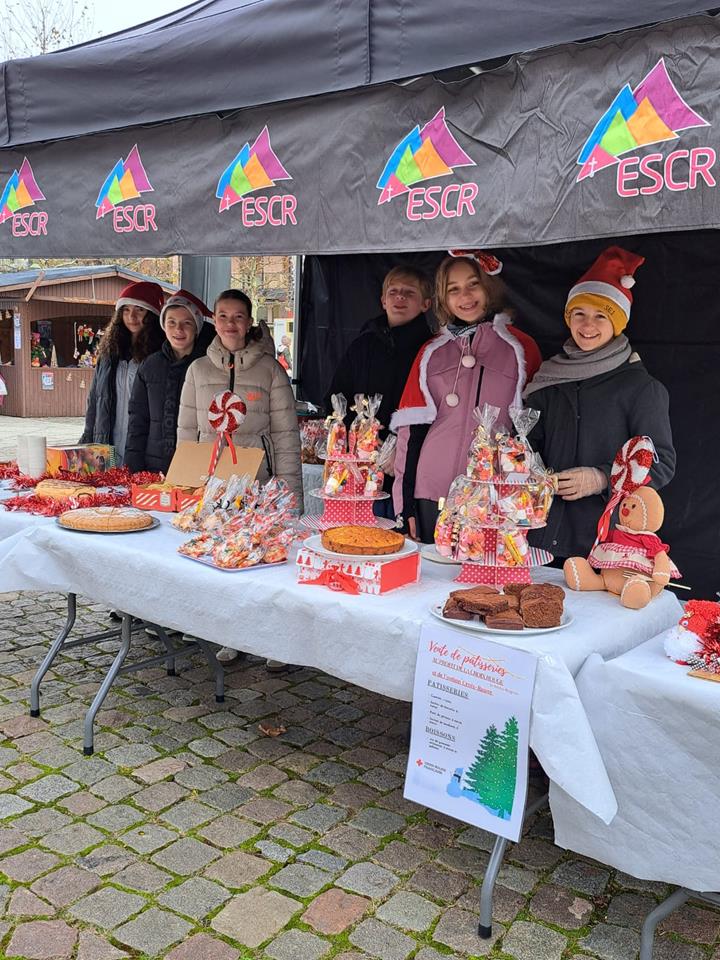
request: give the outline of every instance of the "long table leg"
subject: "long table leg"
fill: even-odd
[[[150,626],[154,629],[157,635],[165,647],[168,653],[166,664],[166,671],[168,676],[176,676],[175,655],[175,651],[165,629],[159,625],[151,624]]]
[[[86,714],[84,722],[84,744],[83,751],[85,755],[92,755],[94,751],[94,736],[93,731],[95,717],[106,697],[113,683],[120,672],[131,646],[133,620],[132,616],[122,613],[121,642],[119,650],[92,703]]]
[[[215,653],[216,645],[208,642],[199,637],[195,639],[204,653],[207,659],[215,680],[215,701],[222,704],[225,700],[224,687],[224,681],[225,673],[223,665],[217,658]]]
[[[680,906],[693,896],[692,891],[682,888],[673,892],[670,896],[651,911],[646,918],[642,927],[640,951],[640,960],[652,960],[655,932],[659,923]]]
[[[494,888],[508,842],[506,839],[498,836],[495,841],[488,865],[484,875],[480,896],[480,912],[478,928],[478,934],[481,939],[489,939],[492,934],[492,921]],[[544,794],[526,808],[525,819],[530,817],[547,803],[548,795]]]
[[[63,646],[75,623],[76,617],[76,597],[75,593],[68,593],[67,598],[67,615],[65,624],[51,646],[32,680],[30,694],[30,716],[35,717],[40,717],[40,684]]]

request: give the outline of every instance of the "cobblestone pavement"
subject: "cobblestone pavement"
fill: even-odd
[[[0,955],[31,960],[117,960],[124,957],[167,957],[171,960],[364,960],[437,960],[486,956],[522,960],[557,960],[579,956],[616,960],[636,959],[642,918],[668,889],[664,884],[643,882],[554,847],[549,814],[537,815],[521,842],[511,848],[497,885],[493,939],[481,942],[476,935],[479,884],[491,844],[489,835],[402,799],[409,707],[306,669],[270,677],[262,662],[244,660],[228,673],[226,703],[216,705],[206,668],[197,660],[174,678],[155,668],[119,679],[100,715],[93,758],[82,757],[81,720],[114,648],[108,643],[69,652],[46,681],[42,719],[28,716],[28,689],[34,669],[63,618],[64,600],[58,595],[5,594],[0,609]],[[720,960],[720,912],[690,904],[666,921],[655,951],[656,960]],[[86,604],[81,607],[83,628],[89,631],[107,623],[104,609]],[[259,720],[280,716],[288,731],[274,740],[259,734]]]
[[[0,414],[0,461],[14,459],[16,455],[18,435],[27,435],[46,436],[49,444],[68,445],[77,441],[81,435],[84,427],[84,419],[67,417],[29,418],[10,417]]]

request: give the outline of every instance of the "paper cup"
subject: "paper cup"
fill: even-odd
[[[28,475],[32,477],[38,477],[46,473],[46,464],[47,438],[44,436],[27,436],[27,453]]]

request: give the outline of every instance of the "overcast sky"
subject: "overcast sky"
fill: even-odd
[[[110,34],[150,20],[187,5],[186,0],[125,0],[121,3],[110,3],[100,0],[95,4],[94,13],[94,25],[93,36]]]

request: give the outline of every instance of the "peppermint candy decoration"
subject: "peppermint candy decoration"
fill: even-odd
[[[616,455],[611,469],[610,480],[611,495],[604,511],[598,523],[595,545],[605,541],[609,533],[611,516],[613,512],[623,498],[649,482],[649,473],[654,461],[657,461],[657,454],[652,439],[646,436],[636,436],[627,441]]]
[[[228,389],[215,395],[210,405],[208,413],[208,420],[211,427],[219,434],[232,434],[244,420],[246,415],[246,406],[242,399]]]
[[[636,436],[627,441],[616,455],[611,471],[610,480],[610,485],[614,493],[621,496],[630,494],[648,482],[650,470],[653,462],[657,460],[657,454],[652,439],[646,436]]]

